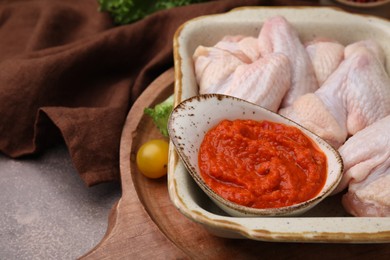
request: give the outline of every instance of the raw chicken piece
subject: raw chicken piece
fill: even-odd
[[[327,39],[314,39],[316,40],[306,43],[306,49],[313,65],[314,70],[319,86],[321,86],[324,82],[337,68],[343,59],[344,57],[344,46],[341,44],[335,41]]]
[[[235,36],[226,36],[213,47],[225,50],[229,52],[246,63],[250,63],[256,61],[260,57],[260,53],[258,45],[258,40],[254,37],[246,37],[239,35]]]
[[[390,117],[389,115],[360,131],[346,141],[344,145],[340,147],[339,151],[344,163],[344,174],[339,185],[333,193],[339,192],[343,190],[349,185],[348,192],[343,198],[343,204],[346,210],[353,215],[358,216],[390,216]]]
[[[235,71],[224,93],[225,94],[237,97],[259,105],[275,112],[277,111],[285,94],[289,89],[291,80],[290,75],[290,71],[291,69],[289,61],[283,54],[273,53],[275,54],[268,54],[251,64],[240,65]]]
[[[245,64],[242,60],[238,58],[229,52],[228,51],[213,47],[209,47],[199,46],[195,51],[193,57],[195,70],[195,74],[197,82],[199,86],[199,91],[201,94],[208,93],[223,93],[225,86],[232,76],[236,68],[240,65]]]
[[[359,47],[354,47],[354,51],[349,51],[351,46],[346,46],[345,59],[339,67],[316,93],[326,104],[332,114],[336,117],[340,112],[339,108],[343,105],[345,109],[347,117],[346,125],[349,134],[352,135],[378,120],[390,114],[390,79],[382,63],[372,51],[363,44]]]
[[[379,176],[372,176],[370,175],[366,181],[359,184],[352,184],[349,192],[343,196],[342,203],[347,212],[355,216],[362,217],[390,217],[390,202],[389,204],[390,192],[389,188],[390,182],[390,169],[387,169],[387,171],[380,174],[378,173]],[[372,179],[369,177],[376,178],[378,179]]]
[[[385,54],[383,50],[379,44],[376,41],[368,39],[369,40],[364,40],[353,43],[349,45],[345,48],[345,53],[344,55],[348,57],[349,56],[354,52],[355,52],[360,48],[365,48],[371,52],[374,56],[378,58],[380,62],[384,65],[385,63],[385,58],[386,60]]]
[[[282,107],[290,106],[294,100],[304,94],[314,92],[318,87],[317,80],[309,56],[299,38],[297,31],[281,16],[276,16],[266,20],[261,30],[258,38],[260,53],[263,55],[271,53],[281,53],[285,55],[289,58],[291,64],[292,70],[291,86],[283,100]]]
[[[315,93],[326,109],[315,108],[311,103],[305,104],[305,100],[297,100],[292,107],[279,110],[280,114],[284,115],[306,127],[316,133],[317,129],[323,127],[325,118],[333,117],[339,127],[332,127],[335,132],[317,133],[336,148],[343,143],[342,139],[346,139],[348,135],[352,135],[369,125],[382,118],[390,114],[390,79],[385,70],[382,64],[371,51],[362,45],[345,55],[345,59],[336,70]],[[312,109],[310,117],[306,118],[300,111],[304,111],[306,109]]]
[[[279,113],[284,116],[298,123],[316,134],[321,137],[325,140],[331,145],[336,148],[343,144],[347,137],[347,132],[346,128],[344,124],[339,124],[336,118],[334,118],[322,101],[313,93],[309,93],[302,96],[295,101],[292,106],[287,107],[280,110]]]
[[[291,79],[291,65],[289,60],[285,55],[278,53],[272,53],[261,56],[258,47],[257,38],[250,37],[239,36],[226,36],[213,47],[207,47],[199,46],[193,55],[196,77],[199,87],[200,94],[211,93],[225,94],[237,97],[259,105],[276,112],[280,105],[283,98],[290,87]]]

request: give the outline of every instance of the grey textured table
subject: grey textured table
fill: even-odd
[[[121,197],[120,183],[105,183],[90,188],[86,187],[79,177],[71,162],[68,152],[63,145],[47,152],[39,158],[18,160],[14,160],[0,155],[0,259],[75,259],[93,248],[102,238],[106,230],[109,211],[115,202]]]

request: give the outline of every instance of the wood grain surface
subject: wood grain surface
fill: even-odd
[[[102,241],[81,259],[271,259],[332,259],[365,259],[373,257],[377,259],[386,259],[390,254],[390,246],[386,244],[341,244],[277,243],[264,242],[242,239],[230,239],[217,237],[212,235],[200,225],[187,219],[174,207],[169,198],[166,177],[156,180],[148,179],[138,172],[135,163],[135,154],[141,144],[153,138],[163,138],[156,129],[151,119],[143,114],[143,109],[162,101],[173,93],[174,69],[170,69],[152,83],[134,105],[128,115],[123,131],[120,150],[120,164],[122,183],[122,197],[114,206],[109,217],[108,229]]]

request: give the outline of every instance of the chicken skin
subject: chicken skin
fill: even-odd
[[[216,93],[229,95],[246,100],[276,112],[290,86],[291,78],[291,68],[289,60],[283,54],[273,53],[258,57],[253,61],[250,59],[256,57],[255,51],[242,52],[237,44],[240,43],[244,46],[252,45],[251,44],[253,38],[249,37],[248,39],[240,38],[230,38],[230,42],[225,38],[213,47],[198,47],[194,55],[195,69],[199,86],[199,90],[201,94],[210,93]],[[220,65],[226,62],[231,62],[223,66]]]
[[[314,72],[316,76],[319,86],[321,86],[326,80],[337,68],[341,62],[344,58],[344,46],[336,41],[329,39],[324,39],[318,38],[305,44],[307,53],[308,53],[310,58],[313,65]]]
[[[348,186],[348,191],[343,197],[342,202],[346,210],[353,215],[358,216],[390,216],[390,131],[390,115],[389,115],[360,131],[350,138],[340,147],[339,151],[344,163],[344,174],[340,183],[334,192],[335,193],[342,191]]]
[[[223,93],[232,75],[236,69],[240,65],[245,64],[241,59],[229,52],[225,50],[213,47],[209,47],[199,46],[196,50],[193,56],[194,61],[195,65],[195,73],[197,82],[199,86],[199,90],[200,94],[211,93]]]
[[[290,68],[291,68],[288,58],[282,54],[273,53],[265,56],[250,64],[240,65],[235,71],[224,93],[225,94],[240,98],[256,104],[272,111],[276,113],[283,99],[290,86],[291,76]]]
[[[240,35],[235,36],[226,36],[213,47],[215,47],[229,52],[234,55],[240,59],[244,62],[249,64],[259,59],[260,55],[260,51],[258,46],[258,42],[257,38],[253,37],[247,37]]]
[[[390,79],[385,70],[381,61],[374,52],[362,44],[353,45],[345,47],[345,59],[314,94],[319,99],[316,99],[317,105],[298,100],[291,106],[280,110],[281,114],[301,124],[321,136],[336,148],[340,146],[346,139],[350,135],[352,135],[378,120],[390,114]],[[323,128],[326,122],[337,122],[338,126],[322,130],[322,132],[318,132],[318,128]],[[311,118],[306,117],[298,111],[310,110]],[[299,99],[308,99],[306,96]]]
[[[291,87],[284,98],[281,106],[284,107],[290,106],[297,98],[307,93],[313,92],[319,87],[310,58],[295,29],[283,16],[275,16],[266,20],[263,25],[259,35],[259,46],[261,55],[272,53],[282,53],[290,60],[292,72],[291,79]]]

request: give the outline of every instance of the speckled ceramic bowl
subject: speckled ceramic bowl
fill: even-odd
[[[315,206],[331,193],[341,180],[343,165],[342,160],[338,152],[322,139],[304,128],[288,119],[254,104],[230,96],[214,94],[200,95],[181,102],[173,111],[168,122],[168,129],[170,138],[190,174],[205,193],[223,210],[230,215],[238,217],[258,216],[289,216],[300,215]],[[266,120],[291,126],[298,128],[308,137],[325,153],[327,160],[327,178],[324,186],[317,196],[307,201],[289,206],[277,208],[268,208],[262,209],[247,207],[231,202],[223,198],[216,193],[205,183],[200,174],[198,162],[198,153],[202,142],[206,133],[213,127],[224,119],[232,120],[239,119],[249,119],[259,121]]]
[[[214,203],[196,183],[187,170],[174,147],[170,145],[168,172],[168,187],[170,199],[175,207],[184,215],[193,221],[198,223],[217,236],[232,238],[243,238],[266,241],[308,242],[359,243],[390,242],[390,218],[364,218],[350,217],[343,209],[339,196],[329,196],[316,206],[301,216],[297,217],[234,217],[227,214]],[[199,95],[195,78],[192,60],[192,55],[198,45],[211,46],[227,34],[241,34],[254,36],[258,34],[265,19],[277,15],[283,15],[297,29],[302,40],[310,40],[317,36],[333,38],[344,44],[350,43],[369,38],[375,39],[382,47],[386,55],[387,70],[390,74],[390,21],[370,16],[351,14],[338,9],[326,7],[249,7],[237,9],[223,14],[199,17],[185,23],[178,29],[174,39],[175,85],[175,104],[179,104],[186,99]]]

